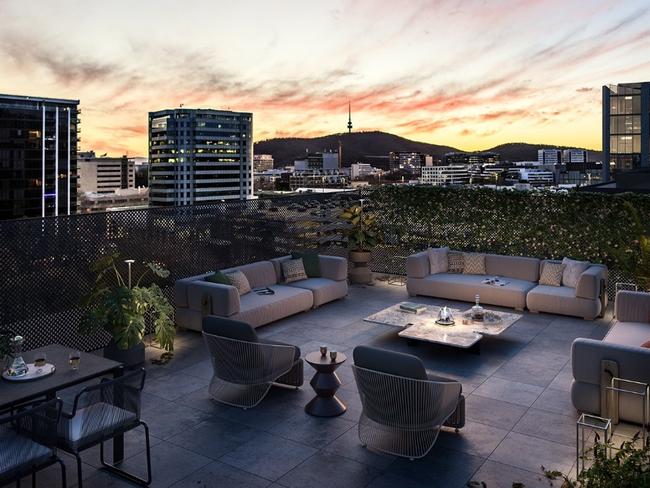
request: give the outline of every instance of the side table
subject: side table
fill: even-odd
[[[345,354],[338,352],[336,360],[331,360],[329,355],[323,357],[319,351],[307,354],[304,360],[317,371],[309,383],[317,394],[305,407],[305,412],[313,416],[324,417],[331,417],[343,414],[348,408],[334,395],[342,383],[334,371],[347,359]]]

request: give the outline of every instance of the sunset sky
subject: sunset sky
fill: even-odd
[[[601,148],[601,85],[610,83],[645,81],[650,78],[650,1],[526,0],[447,1],[387,0],[126,0],[34,0],[0,0],[0,93],[81,99],[82,149],[112,154],[147,155],[147,111],[180,106],[253,111],[255,140],[289,136],[313,136],[346,131],[348,99],[352,104],[354,130],[381,130],[418,140],[472,150],[518,141]]]

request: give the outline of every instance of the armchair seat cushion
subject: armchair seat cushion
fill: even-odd
[[[312,292],[314,301],[313,306],[317,307],[328,302],[342,298],[347,295],[348,289],[347,281],[336,281],[326,278],[310,278],[290,283],[288,286],[295,287],[311,291]]]
[[[38,443],[27,437],[12,431],[7,435],[2,428],[2,453],[0,456],[0,475],[4,475],[16,470],[23,466],[38,465],[45,463],[53,456],[53,450],[43,445]]]
[[[601,308],[601,304],[599,300],[588,299],[575,296],[575,288],[564,286],[560,286],[538,285],[528,292],[526,299],[526,303],[529,310],[537,312],[543,312],[581,317],[591,320],[595,318],[600,314]]]
[[[618,322],[610,330],[602,342],[617,344],[632,346],[637,346],[641,347],[645,342],[650,340],[650,324],[638,322]]]
[[[70,418],[62,416],[58,426],[59,441],[72,450],[76,450],[85,445],[94,443],[105,437],[112,437],[115,432],[123,431],[137,423],[139,419],[135,413],[108,403],[99,402],[83,408],[78,408],[74,416]]]
[[[292,286],[278,285],[273,285],[268,287],[275,292],[273,295],[262,295],[252,292],[240,297],[240,311],[229,318],[245,322],[255,327],[269,323],[299,312],[309,310],[313,305],[313,296],[311,291],[305,289]]]

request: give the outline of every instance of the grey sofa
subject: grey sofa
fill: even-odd
[[[599,316],[606,306],[605,285],[607,270],[605,266],[593,265],[583,273],[576,288],[539,285],[540,271],[545,261],[536,258],[490,254],[485,255],[486,275],[440,272],[442,273],[430,274],[430,265],[427,250],[408,257],[406,262],[407,280],[407,290],[410,296],[420,295],[469,302],[474,301],[476,293],[480,295],[481,303],[524,310],[527,306],[532,312],[545,312],[576,316],[591,320]],[[505,286],[495,286],[482,283],[486,277],[499,276],[509,283]]]
[[[602,361],[607,360],[616,362],[617,376],[624,379],[650,384],[650,348],[640,347],[644,343],[650,340],[650,293],[621,291],[617,295],[615,303],[616,322],[602,341],[585,338],[576,339],[572,346],[572,358],[573,382],[571,388],[571,396],[573,404],[578,411],[599,415],[606,415],[601,410],[601,377],[603,368]],[[619,416],[621,420],[637,423],[642,423],[642,411],[639,398],[632,395],[620,394],[618,405]]]
[[[285,256],[268,261],[261,261],[223,270],[225,272],[239,270],[245,274],[253,290],[258,288],[269,287],[275,293],[271,295],[260,295],[253,291],[241,296],[234,286],[214,283],[205,280],[212,272],[175,281],[174,293],[176,320],[178,326],[194,330],[201,331],[203,317],[209,315],[224,317],[248,323],[254,327],[258,327],[346,296],[348,292],[347,273],[347,260],[341,257],[320,255],[319,259],[322,276],[285,284],[282,283],[281,262],[291,256]]]

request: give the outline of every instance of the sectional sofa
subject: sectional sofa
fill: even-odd
[[[213,283],[205,280],[212,272],[177,280],[174,289],[176,324],[181,327],[198,331],[202,331],[202,317],[209,315],[221,316],[248,323],[254,327],[258,327],[346,296],[348,292],[347,274],[348,270],[347,260],[342,257],[319,255],[321,276],[285,284],[282,281],[282,262],[291,259],[291,256],[285,256],[266,261],[261,261],[221,270],[225,273],[239,270],[245,274],[253,290],[241,296],[235,286]],[[274,294],[259,294],[254,290],[268,287]]]
[[[571,396],[573,404],[578,411],[610,417],[613,413],[601,411],[601,397],[605,390],[600,386],[609,386],[613,376],[650,385],[650,293],[626,291],[619,291],[615,301],[615,313],[616,321],[602,341],[580,337],[574,341],[572,347],[572,361],[573,381],[571,387]],[[620,420],[636,423],[642,423],[642,411],[641,399],[637,396],[621,393],[618,402],[618,416]],[[626,389],[633,389],[633,385],[623,384]]]
[[[513,308],[520,310],[527,308],[533,312],[544,312],[575,316],[591,320],[602,314],[606,306],[606,291],[607,268],[602,265],[591,265],[580,277],[576,287],[539,285],[541,268],[548,262],[556,264],[556,261],[525,257],[490,254],[485,254],[485,274],[467,274],[463,272],[439,272],[432,275],[428,250],[408,256],[406,263],[407,279],[407,289],[410,296],[418,295],[470,302],[474,301],[475,295],[479,293],[481,303]],[[497,286],[483,283],[484,279],[498,276],[508,283],[504,286]]]

